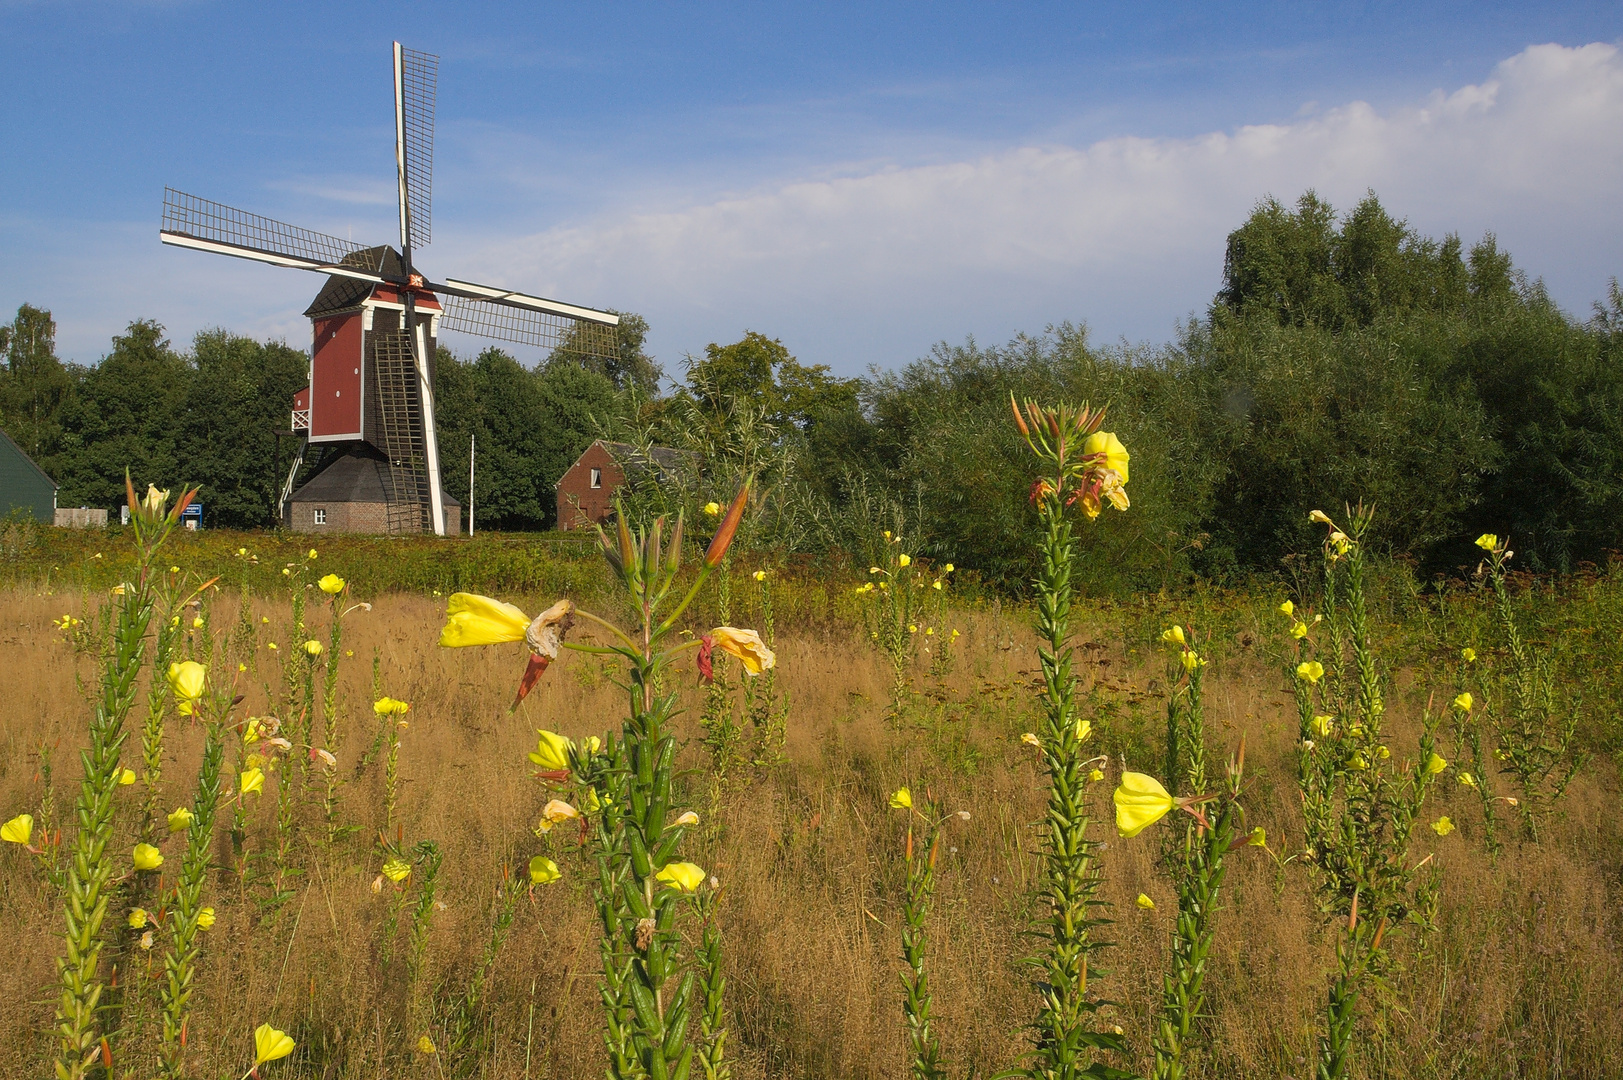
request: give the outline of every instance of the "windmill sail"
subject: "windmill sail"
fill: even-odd
[[[438,56],[405,48],[396,42],[395,50],[397,145],[402,243],[404,248],[423,247],[431,242],[432,173]]]
[[[257,215],[166,187],[160,237],[164,243],[196,248],[289,267],[381,282],[381,248],[370,249],[357,243]]]
[[[479,298],[469,298],[446,291],[443,295],[444,312],[440,324],[442,328],[466,334],[564,352],[580,358],[611,358],[617,350],[617,336],[613,326],[595,321],[577,319],[552,313],[523,308]]]

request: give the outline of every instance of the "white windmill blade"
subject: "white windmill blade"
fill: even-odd
[[[249,259],[274,265],[382,283],[380,249],[370,249],[347,240],[280,222],[166,187],[161,240],[167,244]]]
[[[442,329],[470,335],[547,349],[584,360],[590,358],[612,359],[618,354],[618,339],[614,326],[607,323],[573,318],[485,299],[471,298],[456,292],[439,289],[443,306],[440,324]]]
[[[534,311],[576,320],[596,323],[607,326],[618,326],[619,316],[615,313],[593,309],[495,287],[449,278],[442,284],[429,284],[424,287],[434,292]]]
[[[401,249],[407,256],[414,247],[426,246],[431,240],[432,173],[438,56],[405,48],[395,41],[393,55],[397,141],[396,146]]]

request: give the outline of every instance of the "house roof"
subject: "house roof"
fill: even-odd
[[[361,503],[387,503],[390,486],[388,461],[381,452],[369,444],[358,443],[328,461],[308,480],[289,497],[292,502]],[[446,505],[460,507],[459,503],[447,495],[443,498]]]
[[[628,474],[653,468],[662,479],[697,465],[699,461],[699,454],[667,447],[651,446],[645,451],[634,444],[600,439],[587,446],[601,446]],[[581,456],[565,471],[565,477],[581,464],[587,451],[583,451]],[[562,477],[554,487],[562,484]]]
[[[0,429],[0,435],[22,461],[54,490],[59,489],[59,485],[55,483],[9,435]]]

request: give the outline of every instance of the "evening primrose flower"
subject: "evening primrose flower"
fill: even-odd
[[[424,1055],[432,1055],[437,1053],[437,1047],[430,1037],[426,1034],[420,1036],[417,1045],[418,1052]]]
[[[1192,674],[1207,662],[1192,650],[1185,650],[1180,657],[1181,663],[1186,673]]]
[[[1315,715],[1311,722],[1311,728],[1319,737],[1324,738],[1329,736],[1333,730],[1334,718],[1328,715]]]
[[[672,823],[673,826],[693,826],[698,824],[700,819],[696,812],[688,810],[677,817]]]
[[[955,571],[955,565],[949,562],[943,568],[943,574],[949,574]]]
[[[1475,540],[1475,545],[1484,550],[1491,552],[1498,548],[1500,544],[1499,538],[1496,534],[1488,533],[1484,533]]]
[[[1477,783],[1473,774],[1467,772],[1465,773],[1460,773],[1457,778],[1459,783],[1464,786],[1475,789],[1477,787]]]
[[[1308,627],[1306,623],[1301,621],[1296,621],[1292,626],[1289,632],[1291,637],[1299,640],[1306,637],[1308,631]]]
[[[0,841],[28,846],[30,842],[34,820],[30,814],[25,813],[17,815],[0,826]]]
[[[775,665],[775,653],[766,646],[756,631],[723,626],[714,629],[708,636],[716,647],[738,659],[743,664],[746,674],[753,677]]]
[[[411,866],[403,860],[398,858],[391,858],[382,865],[382,874],[392,882],[399,883],[409,876],[411,872]]]
[[[168,829],[171,833],[183,831],[189,827],[193,820],[194,816],[191,810],[182,805],[167,816]]]
[[[1099,768],[1094,768],[1088,773],[1088,777],[1089,782],[1096,782],[1103,779],[1105,774]]]
[[[1470,647],[1466,647],[1461,650],[1461,660],[1467,664],[1475,662],[1477,656],[1475,650]]]
[[[1436,821],[1431,824],[1431,828],[1440,837],[1448,835],[1455,830],[1455,826],[1447,815],[1439,817]]]
[[[1135,903],[1140,909],[1148,911],[1155,909],[1155,902],[1146,894],[1141,892],[1136,899]]]
[[[458,592],[448,598],[447,621],[441,632],[440,645],[446,647],[463,647],[524,641],[531,651],[530,661],[521,680],[513,707],[523,700],[550,662],[556,659],[565,633],[571,625],[574,606],[570,599],[561,599],[531,621],[518,607],[480,595]]]
[[[344,590],[346,583],[344,579],[333,573],[328,573],[318,580],[318,586],[325,593],[336,596]]]
[[[154,932],[149,929],[142,934],[139,940],[139,945],[142,950],[150,950],[154,943]]]
[[[1076,723],[1074,728],[1076,736],[1078,742],[1084,742],[1091,736],[1092,730],[1092,726],[1089,720],[1079,718]]]
[[[196,919],[196,924],[199,929],[206,930],[210,929],[214,924],[216,920],[216,915],[214,907],[205,907],[199,910]]]
[[[1124,485],[1129,482],[1129,471],[1130,455],[1115,433],[1099,431],[1092,434],[1084,442],[1083,455],[1102,455],[1102,464],[1104,468],[1112,470],[1117,474],[1120,484]]]
[[[373,708],[377,716],[402,715],[409,711],[410,707],[409,703],[386,696],[375,701]]]
[[[172,692],[178,703],[177,707],[180,715],[187,716],[193,715],[196,703],[202,696],[205,690],[207,671],[205,666],[197,662],[191,660],[171,664],[166,675]]]
[[[1287,617],[1293,617],[1295,609],[1292,600],[1286,599],[1279,605],[1277,610],[1283,615]]]
[[[702,868],[690,862],[678,862],[667,865],[655,875],[658,881],[687,892],[693,892],[704,883],[705,873]]]
[[[318,558],[318,554],[316,549],[313,548],[308,550],[307,556],[310,560],[314,560]]]
[[[136,781],[136,775],[132,769],[125,768],[120,771],[118,782],[120,786],[132,786]]]
[[[146,872],[156,871],[162,864],[165,858],[154,845],[142,843],[135,845],[132,854],[132,860],[136,870]]]
[[[193,629],[200,629],[204,627],[205,621],[201,615],[194,617],[191,624]]]
[[[566,802],[556,799],[551,799],[543,808],[539,827],[542,832],[547,832],[554,826],[568,820],[581,818],[581,813],[575,808]]]
[[[719,515],[722,508],[718,502],[712,501],[705,504],[703,511],[705,515],[715,517]]]
[[[258,767],[252,767],[240,774],[239,783],[239,792],[244,795],[251,793],[262,793],[264,784],[264,772]]]
[[[1247,843],[1249,846],[1266,848],[1267,844],[1266,830],[1262,827],[1258,826],[1252,829],[1247,838]]]
[[[909,566],[912,560],[908,554],[903,553],[899,557],[898,562],[900,567],[905,568]]]
[[[257,1027],[254,1033],[256,1051],[254,1065],[255,1070],[259,1065],[286,1057],[294,1050],[296,1043],[290,1036],[266,1023]]]
[[[131,910],[127,918],[128,926],[134,929],[142,929],[146,927],[148,922],[148,914],[145,909],[138,907]]]
[[[1309,516],[1311,521],[1315,523],[1333,526],[1333,522],[1328,515],[1319,510],[1312,510]]]
[[[752,576],[755,581],[762,582],[766,579],[767,575],[766,570],[756,570]]]
[[[1166,644],[1175,644],[1181,647],[1187,644],[1183,629],[1180,625],[1175,624],[1163,631],[1160,637],[1161,641]]]
[[[1029,732],[1021,734],[1021,743],[1035,747],[1041,747],[1040,739],[1034,733]]]
[[[1349,767],[1357,771],[1362,771],[1368,769],[1368,764],[1361,754],[1354,754],[1349,763]]]
[[[528,758],[544,772],[553,773],[567,773],[570,768],[569,754],[573,745],[571,741],[565,737],[544,729],[537,729],[538,738],[537,749],[529,753]]]
[[[1474,707],[1474,697],[1468,692],[1462,692],[1452,701],[1455,707],[1464,712],[1470,712]]]
[[[1308,661],[1299,665],[1296,669],[1296,674],[1299,679],[1310,684],[1315,684],[1324,676],[1324,669],[1321,663],[1317,661]]]
[[[1118,833],[1125,838],[1131,838],[1161,818],[1178,803],[1155,778],[1138,772],[1127,771],[1122,774],[1122,779],[1113,796],[1116,812]]]
[[[538,855],[531,858],[528,867],[528,872],[532,884],[547,884],[559,880],[562,876],[560,870],[554,861],[543,856]]]
[[[319,656],[323,650],[322,642],[312,639],[306,641],[303,645],[303,650],[312,658]]]
[[[905,786],[896,790],[889,798],[889,805],[894,809],[912,809],[913,805],[909,789]]]
[[[1428,758],[1426,762],[1426,772],[1431,775],[1439,774],[1447,768],[1447,761],[1433,752]]]

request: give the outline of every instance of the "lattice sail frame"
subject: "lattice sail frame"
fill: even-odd
[[[166,187],[162,227],[165,231],[270,255],[296,258],[324,265],[344,265],[375,273],[381,271],[381,256],[368,256],[365,245],[295,226]]]
[[[409,232],[413,248],[429,245],[432,235],[431,210],[435,112],[436,107],[438,56],[402,47],[402,90]]]
[[[548,349],[554,353],[581,359],[612,359],[617,355],[618,341],[616,328],[601,323],[531,310],[490,301],[478,300],[443,294],[441,300],[443,312],[440,322],[441,328],[477,336]]]

